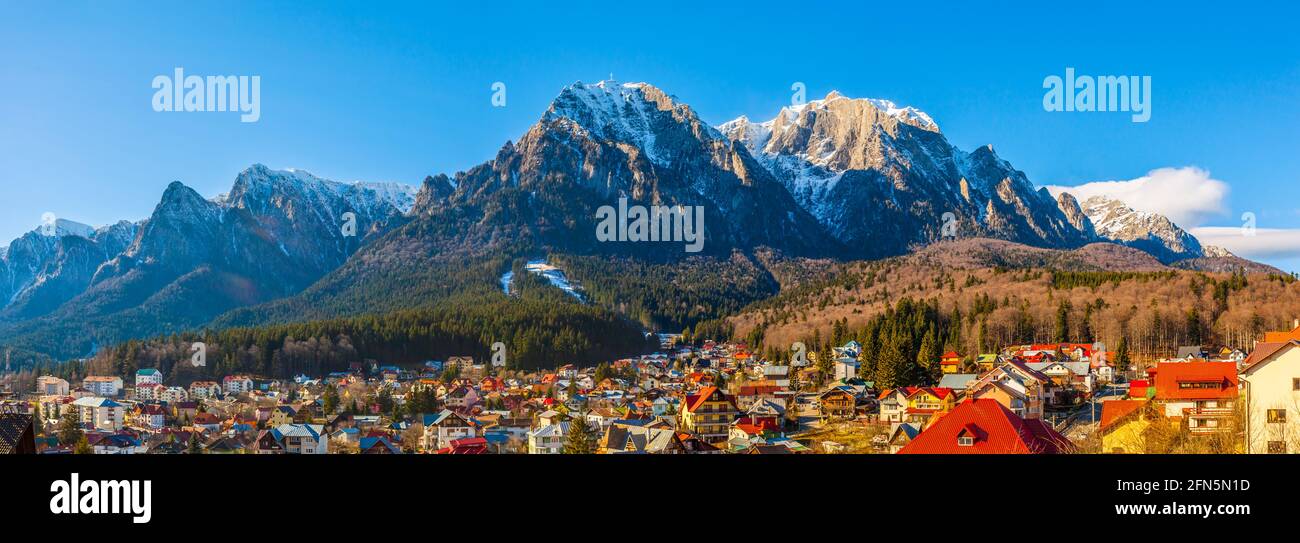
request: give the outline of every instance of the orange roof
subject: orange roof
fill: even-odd
[[[1198,399],[1220,399],[1235,398],[1237,394],[1237,370],[1235,362],[1160,362],[1155,375],[1156,400]]]
[[[949,359],[957,359],[962,358],[960,354],[954,351],[950,351],[945,353],[940,357],[946,360]]]
[[[1300,326],[1297,326],[1296,328],[1288,332],[1266,332],[1263,341],[1260,343],[1284,343],[1292,341],[1300,340]]]
[[[687,396],[685,404],[687,411],[694,412],[708,400],[708,398],[718,391],[717,387],[710,386],[700,389],[698,394]],[[731,401],[727,395],[723,394],[722,397],[729,402]]]
[[[1100,429],[1105,430],[1115,423],[1131,413],[1133,413],[1146,404],[1146,399],[1140,400],[1109,400],[1102,403],[1102,414],[1100,424]]]

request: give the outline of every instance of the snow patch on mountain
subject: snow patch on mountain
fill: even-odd
[[[672,158],[658,145],[656,123],[660,121],[665,113],[694,119],[694,113],[686,106],[678,103],[670,96],[653,86],[642,82],[620,83],[611,79],[592,84],[576,82],[562,90],[542,117],[543,122],[568,121],[575,124],[595,139],[625,142],[640,148],[651,162],[666,167]],[[711,126],[703,125],[705,138],[721,139],[723,135]]]

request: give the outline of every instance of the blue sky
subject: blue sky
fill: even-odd
[[[1237,227],[1243,212],[1255,213],[1263,239],[1251,242],[1262,260],[1300,271],[1300,88],[1300,39],[1294,29],[1297,7],[1171,3],[1099,2],[1074,5],[1031,3],[890,3],[746,2],[730,6],[701,2],[637,4],[484,2],[426,6],[226,2],[189,9],[170,3],[76,3],[7,5],[0,26],[0,239],[8,240],[36,226],[44,212],[92,224],[147,217],[169,181],[179,180],[210,196],[227,191],[237,173],[252,163],[301,168],[331,179],[417,182],[430,173],[451,173],[481,163],[535,122],[560,88],[577,80],[647,81],[677,96],[714,124],[742,114],[766,120],[790,100],[792,82],[804,82],[812,99],[835,89],[849,96],[885,98],[929,112],[952,142],[965,149],[989,143],[1038,185],[1079,185],[1095,181],[1136,179],[1161,168],[1194,168],[1230,189],[1189,227]],[[1042,108],[1044,76],[1063,74],[1066,66],[1088,75],[1151,75],[1153,111],[1148,123],[1132,123],[1126,113],[1051,113]],[[260,75],[261,120],[240,124],[237,113],[153,112],[151,80],[180,66],[193,75]],[[491,107],[492,83],[506,83],[507,108]],[[1175,193],[1160,204],[1184,205]]]

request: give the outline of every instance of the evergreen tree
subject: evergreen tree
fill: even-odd
[[[1071,305],[1068,300],[1062,300],[1059,305],[1056,316],[1056,325],[1053,340],[1058,343],[1063,343],[1070,340],[1069,313],[1071,309]]]
[[[1131,363],[1130,355],[1127,337],[1121,336],[1117,347],[1116,358],[1114,362],[1116,369],[1122,372],[1126,372],[1130,369]]]
[[[908,364],[902,348],[899,337],[891,333],[886,338],[883,348],[877,363],[875,382],[878,389],[894,388],[905,385],[903,372]]]
[[[574,413],[569,422],[569,431],[565,438],[562,449],[562,454],[595,454],[597,437],[587,424],[585,412]]]
[[[94,454],[94,450],[88,442],[87,438],[83,435],[81,435],[75,445],[73,450],[73,454]]]
[[[942,354],[939,350],[936,334],[932,327],[923,338],[917,356],[917,363],[921,373],[921,384],[928,386],[936,384],[940,378],[942,373],[940,358]]]
[[[73,445],[83,438],[84,434],[76,406],[70,406],[66,412],[62,415],[58,432],[58,438],[61,445]]]
[[[325,415],[330,415],[334,414],[338,407],[339,401],[339,396],[336,387],[326,383],[322,396],[323,408]]]

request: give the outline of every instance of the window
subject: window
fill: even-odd
[[[1268,423],[1286,423],[1286,409],[1269,409],[1267,412],[1267,419]]]
[[[1296,391],[1300,391],[1300,378],[1293,378],[1293,390]]]
[[[958,441],[958,446],[973,446],[974,442],[974,438],[970,436],[959,436]]]
[[[1268,454],[1286,454],[1286,446],[1285,442],[1281,441],[1269,441],[1267,446]]]

